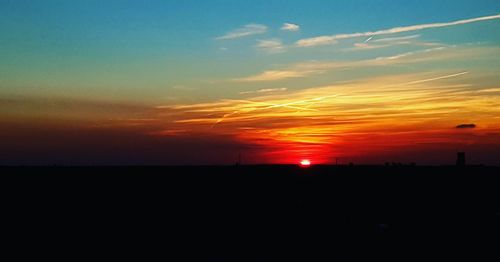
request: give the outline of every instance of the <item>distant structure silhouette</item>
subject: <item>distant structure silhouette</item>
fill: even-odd
[[[466,164],[466,157],[465,152],[458,152],[457,155],[457,160],[456,165],[459,166],[465,166]]]
[[[240,152],[238,155],[238,159],[236,165],[237,166],[243,165],[242,164],[242,155]]]

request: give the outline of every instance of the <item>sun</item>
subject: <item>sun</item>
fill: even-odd
[[[310,167],[311,165],[311,161],[309,160],[305,159],[300,161],[300,166],[305,167]]]

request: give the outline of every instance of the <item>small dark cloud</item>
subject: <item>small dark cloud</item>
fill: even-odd
[[[474,124],[462,124],[455,127],[458,129],[471,129],[476,128],[476,125]]]

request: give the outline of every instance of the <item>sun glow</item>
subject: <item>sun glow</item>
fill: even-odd
[[[306,159],[303,160],[301,160],[300,165],[300,166],[305,167],[310,167],[311,165],[311,161]]]
[[[296,164],[301,165],[302,159],[314,157],[314,164],[326,164],[331,162],[331,156],[347,158],[373,159],[379,157],[382,149],[387,154],[419,145],[454,144],[460,141],[472,141],[480,137],[464,137],[464,132],[459,132],[454,128],[458,123],[476,122],[490,130],[499,130],[498,117],[500,105],[495,86],[476,87],[470,78],[478,72],[442,70],[438,72],[404,73],[379,76],[347,82],[341,82],[323,86],[312,86],[306,89],[268,94],[258,94],[240,99],[221,99],[211,102],[168,105],[157,107],[159,117],[166,117],[167,123],[160,128],[167,130],[167,135],[184,135],[190,132],[174,133],[170,130],[186,130],[195,133],[231,137],[241,143],[254,145],[257,149],[256,162]],[[400,63],[415,63],[422,60],[443,59],[449,57],[446,48],[432,51],[403,54],[398,58],[370,60],[362,66],[381,65],[390,65],[396,61]],[[470,50],[459,49],[460,59],[472,59],[473,55],[489,56],[500,49],[488,50]],[[307,68],[320,66],[317,62],[307,64]],[[486,113],[494,118],[480,118]],[[481,137],[482,143],[489,143],[485,137]],[[300,69],[306,65],[295,66]],[[476,119],[483,119],[479,123]],[[482,130],[477,128],[476,133]]]

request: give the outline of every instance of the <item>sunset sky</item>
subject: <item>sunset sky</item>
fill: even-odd
[[[341,0],[335,1],[313,0],[152,0],[148,1],[114,0],[0,0],[0,165],[136,165],[235,164],[240,153],[245,164],[276,163],[297,163],[306,158],[314,164],[340,163],[378,164],[397,162],[424,164],[454,164],[456,152],[466,151],[469,163],[500,165],[500,0],[407,0]]]

